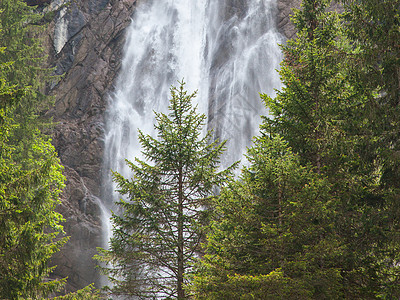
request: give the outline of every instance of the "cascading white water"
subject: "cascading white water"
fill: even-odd
[[[260,116],[268,114],[259,97],[260,92],[273,96],[275,88],[280,86],[279,76],[275,70],[278,69],[281,58],[281,52],[278,46],[282,41],[280,34],[276,31],[276,0],[222,0],[216,1],[210,0],[206,10],[207,22],[206,46],[204,50],[205,66],[203,70],[207,75],[208,79],[203,85],[209,93],[200,100],[208,103],[209,128],[215,130],[216,136],[223,140],[227,140],[227,146],[228,150],[222,163],[227,166],[238,160],[243,158],[243,154],[251,142],[251,138],[258,133],[261,120]]]
[[[206,0],[168,0],[164,1],[154,0],[143,0],[138,2],[128,34],[122,66],[115,92],[111,97],[107,113],[104,164],[106,172],[105,188],[110,190],[105,192],[106,197],[113,194],[115,186],[111,183],[109,169],[117,171],[126,177],[130,175],[124,160],[126,158],[133,160],[141,155],[137,135],[138,129],[150,134],[153,130],[154,115],[153,111],[165,112],[167,110],[170,86],[183,78],[187,81],[189,89],[193,90],[201,85],[202,67],[202,54],[204,46],[204,40],[205,12]]]
[[[137,138],[137,129],[149,134],[153,133],[154,111],[166,112],[169,98],[169,88],[183,78],[187,83],[186,87],[190,92],[199,88],[197,100],[200,111],[209,116],[208,128],[215,130],[215,135],[222,139],[228,139],[227,151],[222,164],[227,165],[240,159],[250,144],[252,136],[257,133],[261,114],[266,114],[258,93],[274,94],[273,89],[279,87],[279,78],[276,70],[279,66],[281,55],[278,44],[282,40],[275,27],[275,0],[139,0],[128,33],[122,66],[115,92],[110,98],[106,119],[104,167],[106,177],[104,181],[104,204],[109,208],[118,197],[111,181],[110,169],[117,171],[126,177],[130,177],[130,172],[125,163],[125,158],[132,160],[136,157],[141,157],[141,150]]]

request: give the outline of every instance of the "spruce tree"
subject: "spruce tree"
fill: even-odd
[[[193,289],[199,299],[244,299],[248,298],[285,299],[373,299],[377,298],[390,299],[399,297],[398,232],[398,198],[395,184],[390,184],[388,170],[394,170],[396,138],[387,139],[390,127],[394,134],[396,98],[391,96],[389,91],[398,92],[396,86],[381,88],[397,78],[393,70],[397,41],[381,36],[382,41],[375,40],[373,45],[368,24],[391,28],[390,36],[396,36],[398,9],[392,21],[371,17],[384,12],[377,1],[344,1],[363,11],[364,19],[359,24],[368,34],[370,49],[357,38],[351,36],[344,20],[352,20],[353,12],[340,13],[329,11],[330,1],[304,0],[301,10],[296,11],[293,20],[298,31],[297,37],[281,47],[285,56],[280,73],[284,85],[275,98],[262,96],[271,112],[272,118],[264,118],[262,133],[273,141],[280,135],[287,144],[284,148],[277,142],[260,141],[264,138],[257,139],[255,147],[249,151],[250,168],[244,171],[242,182],[222,191],[220,200],[216,202],[206,245],[206,254],[194,279]],[[391,0],[383,2],[389,16],[398,7]],[[379,121],[375,119],[386,105],[391,127],[382,114]],[[282,174],[292,166],[285,178],[273,169],[270,164],[280,166]],[[376,59],[374,63],[366,58],[371,59],[370,53],[374,53]],[[374,76],[368,72],[380,65]],[[302,169],[312,171],[313,175],[306,172],[300,173]],[[381,80],[385,76],[392,76],[390,80]],[[268,218],[273,211],[276,219]],[[385,153],[392,153],[390,161]],[[384,41],[390,44],[383,49]],[[271,174],[262,177],[258,174]]]
[[[254,140],[254,146],[250,148],[247,155],[249,166],[244,168],[240,180],[221,190],[221,195],[212,202],[213,211],[205,245],[206,254],[199,263],[197,271],[193,276],[192,289],[196,299],[342,299],[340,266],[338,262],[343,251],[333,227],[333,214],[336,202],[330,193],[331,186],[327,180],[313,171],[312,166],[302,166],[298,155],[293,153],[286,142],[278,136],[272,138],[265,134]]]
[[[194,262],[201,252],[200,244],[203,234],[201,228],[204,217],[207,212],[205,208],[209,197],[213,196],[213,189],[224,184],[231,175],[233,166],[219,172],[219,158],[224,149],[224,142],[212,141],[211,131],[201,137],[206,118],[204,114],[198,114],[191,102],[196,93],[188,94],[184,89],[184,83],[181,83],[179,88],[172,87],[169,114],[156,113],[155,129],[158,137],[152,137],[139,131],[139,139],[145,161],[136,158],[134,162],[126,161],[132,171],[132,178],[125,178],[116,172],[112,173],[119,188],[118,192],[126,197],[117,203],[121,210],[121,214],[116,213],[112,215],[113,229],[113,236],[110,243],[110,251],[102,250],[98,259],[112,265],[106,270],[113,285],[112,293],[116,295],[129,295],[144,299],[166,298],[171,299],[188,299],[184,288],[187,275],[191,273]]]
[[[0,61],[4,62],[9,61],[13,63],[3,69],[3,73],[8,83],[24,90],[20,95],[19,100],[15,102],[15,110],[13,115],[14,119],[22,124],[33,122],[31,115],[37,116],[41,111],[47,109],[50,103],[50,98],[44,94],[45,84],[51,76],[52,69],[47,68],[45,62],[45,57],[42,45],[41,34],[44,28],[40,23],[41,15],[35,9],[35,7],[28,6],[25,1],[17,0],[2,0],[0,3],[0,36],[1,46],[7,48],[6,52],[0,53]]]
[[[36,24],[39,16],[22,1],[13,1],[5,0],[0,2],[0,41],[1,45],[0,58],[0,299],[42,299],[60,288],[65,280],[49,280],[49,275],[52,269],[48,265],[52,255],[65,243],[66,239],[60,237],[62,216],[55,211],[63,184],[62,167],[49,137],[40,131],[39,112],[50,103],[41,92],[45,79],[51,70],[43,68],[43,52],[36,37],[38,28]]]
[[[60,287],[63,282],[58,280],[45,282],[52,268],[47,267],[52,254],[59,250],[65,240],[57,237],[62,231],[61,221],[63,217],[54,210],[58,202],[58,196],[63,186],[62,168],[49,138],[43,135],[36,129],[33,134],[24,137],[32,140],[28,145],[16,144],[12,142],[21,126],[9,115],[16,108],[11,104],[21,100],[21,88],[16,91],[14,86],[9,86],[5,78],[1,76],[0,96],[2,101],[0,108],[0,264],[0,299],[10,299],[43,298]]]
[[[57,238],[62,231],[62,216],[55,211],[59,194],[63,186],[63,176],[61,172],[62,168],[50,140],[39,133],[31,137],[34,141],[29,149],[24,149],[25,158],[21,158],[19,148],[8,144],[19,125],[7,118],[4,109],[0,109],[0,169],[0,299],[21,299],[32,298],[36,299],[46,297],[50,292],[55,291],[61,286],[62,281],[51,281],[45,282],[51,270],[48,266],[52,254],[58,251],[66,240]]]
[[[361,75],[365,67],[360,62],[366,51],[359,43],[349,38],[348,30],[343,27],[345,23],[343,18],[349,14],[347,10],[341,15],[328,11],[330,1],[303,0],[303,10],[295,12],[294,21],[298,30],[298,37],[282,47],[285,57],[280,73],[285,86],[274,99],[263,96],[273,115],[272,119],[265,119],[265,125],[272,134],[280,134],[300,156],[303,164],[311,163],[317,173],[325,176],[333,187],[333,195],[339,202],[335,215],[335,225],[344,251],[341,260],[342,291],[345,298],[370,298],[379,295],[398,295],[395,287],[399,279],[399,271],[396,265],[398,244],[395,237],[397,222],[393,217],[391,208],[387,205],[393,195],[382,183],[385,175],[386,164],[379,153],[383,147],[391,148],[390,144],[377,143],[380,139],[373,124],[374,103],[377,96],[377,90],[366,81],[355,80],[356,74],[353,70],[358,65]],[[354,1],[359,4],[365,1]],[[371,13],[365,10],[366,15]]]
[[[379,166],[379,175],[375,181],[373,197],[369,197],[368,202],[375,205],[372,209],[382,215],[387,221],[381,223],[380,230],[385,239],[379,241],[379,249],[386,254],[383,271],[380,276],[386,279],[382,292],[379,296],[386,299],[398,298],[400,294],[399,246],[400,240],[400,225],[399,221],[400,209],[399,203],[400,189],[400,162],[399,155],[400,147],[398,129],[400,110],[400,29],[400,0],[375,1],[369,0],[341,0],[346,12],[344,18],[345,32],[352,45],[358,49],[357,55],[348,56],[350,76],[359,93],[364,93],[368,95],[368,103],[364,106],[363,117],[367,120],[364,132],[364,144],[359,154],[362,160],[368,162],[372,161]]]
[[[284,54],[284,60],[281,65],[280,76],[284,85],[275,98],[271,98],[266,95],[262,96],[273,117],[265,120],[265,126],[269,127],[270,133],[280,134],[284,139],[288,141],[294,152],[299,153],[302,160],[306,163],[311,162],[317,172],[334,174],[341,171],[342,153],[347,151],[352,145],[352,136],[347,135],[341,127],[347,122],[351,122],[355,116],[349,115],[350,106],[362,106],[365,98],[356,96],[353,88],[347,80],[347,64],[346,60],[347,46],[340,23],[339,14],[328,10],[330,1],[304,0],[302,4],[302,9],[296,11],[292,20],[295,24],[298,31],[297,38],[288,41],[287,45],[281,46]]]

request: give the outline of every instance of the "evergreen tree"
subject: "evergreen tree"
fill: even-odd
[[[222,191],[221,198],[217,201],[206,244],[207,253],[194,279],[193,289],[199,299],[245,299],[249,298],[284,299],[373,299],[377,298],[390,299],[399,297],[398,232],[398,214],[393,206],[397,198],[394,186],[384,179],[391,162],[382,154],[396,147],[395,139],[384,140],[388,135],[378,136],[381,131],[370,122],[375,119],[374,104],[388,102],[386,89],[379,89],[373,75],[367,80],[367,53],[374,53],[379,66],[379,46],[373,46],[369,51],[343,27],[343,16],[352,16],[347,12],[343,15],[328,11],[330,1],[304,0],[301,10],[295,12],[294,21],[298,30],[296,39],[288,41],[287,45],[282,47],[285,56],[280,73],[284,86],[274,99],[262,95],[273,117],[264,119],[262,133],[274,141],[279,134],[288,143],[293,153],[278,143],[257,139],[255,147],[249,153],[250,168],[244,171],[242,182]],[[378,7],[380,3],[367,1],[346,1],[367,10],[362,13],[364,17],[374,15],[369,9]],[[387,22],[382,18],[378,21],[365,18],[374,24],[398,22],[394,21]],[[396,27],[392,25],[391,37],[397,35]],[[279,166],[282,176],[270,164]],[[385,1],[393,10],[393,1]],[[392,48],[390,58],[396,52]],[[394,66],[386,66],[386,72]],[[276,214],[274,219],[266,217]],[[258,166],[257,160],[264,162]],[[379,71],[384,74],[384,67]],[[262,177],[258,174],[269,174]]]
[[[45,67],[45,58],[42,46],[41,34],[43,31],[43,26],[39,25],[42,16],[35,11],[35,7],[28,6],[25,1],[17,0],[2,0],[0,3],[0,37],[1,45],[7,48],[6,52],[0,53],[0,61],[4,62],[9,61],[13,62],[3,69],[3,74],[9,84],[16,85],[17,89],[23,89],[24,92],[19,95],[19,100],[14,102],[15,108],[13,114],[13,118],[22,125],[32,124],[33,119],[31,115],[37,116],[39,112],[48,108],[50,103],[50,98],[44,94],[44,85],[50,78],[52,70]]]
[[[347,66],[346,56],[348,47],[340,25],[339,16],[336,12],[327,11],[330,1],[304,0],[302,4],[302,10],[295,11],[293,19],[297,29],[297,38],[288,41],[286,46],[281,46],[284,56],[280,72],[282,82],[284,86],[274,99],[265,95],[261,95],[274,118],[265,119],[265,125],[272,134],[279,134],[288,141],[294,152],[299,153],[303,163],[311,162],[317,173],[334,174],[343,171],[343,164],[349,164],[353,162],[346,161],[342,154],[349,151],[357,137],[349,135],[342,126],[354,126],[353,119],[358,116],[351,115],[349,111],[352,106],[363,106],[366,97],[356,95],[354,88],[348,81],[346,72]],[[347,175],[345,170],[342,175]]]
[[[119,187],[118,192],[126,196],[126,200],[122,199],[117,203],[122,210],[121,215],[113,213],[112,220],[114,227],[109,251],[102,250],[98,259],[112,265],[107,271],[114,286],[112,290],[113,294],[136,296],[140,299],[153,299],[158,297],[184,299],[188,298],[184,288],[186,276],[192,272],[193,263],[200,252],[200,242],[202,237],[201,224],[207,211],[204,207],[216,186],[221,186],[231,175],[232,166],[226,170],[218,172],[219,158],[224,149],[224,143],[212,142],[211,131],[201,138],[202,128],[205,124],[205,115],[196,113],[196,107],[192,106],[191,101],[195,93],[188,95],[182,82],[179,88],[172,87],[169,114],[156,113],[156,123],[154,127],[157,133],[156,139],[139,131],[139,138],[146,161],[135,159],[135,163],[127,161],[133,173],[131,179],[127,179],[114,171],[113,176]]]
[[[400,163],[396,154],[399,150],[399,137],[397,127],[399,117],[400,85],[400,17],[399,13],[400,1],[396,0],[375,1],[367,0],[354,1],[350,0],[341,0],[347,12],[345,16],[346,33],[352,43],[360,49],[357,56],[350,57],[352,79],[357,82],[359,88],[375,91],[369,99],[368,115],[371,121],[370,127],[378,142],[372,146],[378,148],[378,154],[384,161],[385,167],[383,179],[387,185],[399,188],[399,170]]]
[[[52,298],[54,300],[94,300],[105,299],[100,293],[100,292],[93,287],[93,284],[89,285],[84,288],[75,292],[70,293],[66,295]]]
[[[400,143],[398,131],[399,118],[400,84],[400,0],[375,1],[369,0],[342,0],[346,13],[344,17],[345,32],[352,45],[360,50],[354,55],[348,56],[350,77],[360,93],[368,92],[368,103],[364,106],[363,117],[367,120],[364,132],[364,145],[359,154],[363,161],[375,161],[379,166],[379,176],[376,180],[374,198],[370,197],[369,203],[380,204],[372,208],[381,214],[386,220],[380,227],[384,240],[380,241],[379,248],[385,251],[386,257],[383,261],[386,267],[381,276],[387,278],[381,297],[389,299],[399,297],[400,274],[399,263],[400,224],[399,220],[400,212],[399,200],[400,192],[400,161],[399,157]]]
[[[7,119],[2,108],[0,114],[1,121],[0,130],[0,232],[0,298],[5,299],[41,298],[60,287],[61,281],[54,281],[44,282],[51,270],[47,265],[53,253],[57,252],[65,241],[57,239],[58,234],[62,232],[61,222],[62,216],[54,211],[58,200],[58,196],[63,186],[63,178],[60,165],[54,149],[48,138],[42,136],[38,133],[32,137],[35,141],[30,149],[25,149],[27,158],[22,160],[19,155],[19,149],[8,144],[10,138],[15,133],[14,128],[18,128],[18,124],[14,123],[12,119]]]
[[[1,76],[0,96],[2,101],[0,108],[0,246],[0,298],[5,299],[41,298],[58,289],[63,281],[55,281],[43,282],[51,270],[47,265],[53,253],[59,250],[65,239],[58,239],[57,235],[63,230],[59,224],[62,219],[61,215],[55,212],[55,207],[58,202],[58,196],[63,186],[63,177],[60,164],[50,140],[36,129],[35,133],[28,137],[33,140],[28,147],[10,142],[19,128],[20,124],[10,117],[9,111],[13,111],[13,103],[20,100],[21,89],[16,93],[14,86],[9,86],[3,76]]]
[[[264,135],[255,139],[254,145],[248,152],[249,167],[244,168],[240,180],[221,191],[221,196],[216,198],[212,205],[213,211],[205,246],[206,254],[200,262],[196,273],[193,277],[192,289],[196,299],[343,299],[339,259],[343,251],[334,229],[332,215],[335,210],[336,199],[332,198],[328,181],[314,172],[310,166],[301,166],[298,155],[293,154],[287,143],[278,137],[272,138]]]
[[[22,1],[13,1],[5,0],[0,2],[0,39],[2,47],[0,53],[0,299],[44,299],[51,293],[59,289],[64,280],[48,280],[51,269],[48,264],[52,254],[59,250],[66,240],[57,236],[62,232],[61,217],[55,210],[64,179],[60,163],[50,139],[39,130],[38,112],[49,103],[39,91],[43,88],[44,80],[51,71],[40,67],[43,62],[42,51],[36,38],[37,28],[35,24],[39,17]]]
[[[396,266],[398,246],[395,237],[397,223],[387,202],[392,196],[390,191],[381,184],[384,177],[385,164],[379,152],[377,145],[377,132],[371,124],[372,100],[377,96],[376,89],[366,82],[355,80],[355,73],[351,71],[355,66],[353,58],[364,56],[364,49],[348,38],[348,31],[343,29],[343,19],[339,19],[336,13],[327,11],[329,1],[303,0],[303,9],[295,14],[294,21],[298,30],[298,38],[289,42],[283,49],[285,56],[281,72],[282,80],[285,85],[275,99],[263,96],[274,117],[266,120],[265,124],[270,132],[280,134],[301,157],[302,163],[312,163],[316,172],[325,176],[333,187],[334,197],[341,201],[335,212],[335,223],[342,245],[345,249],[341,261],[342,288],[345,298],[372,298],[378,295],[395,296],[400,292],[394,286],[398,285],[399,271]]]

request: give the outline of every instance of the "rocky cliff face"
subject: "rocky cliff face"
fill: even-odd
[[[124,30],[129,24],[136,0],[56,0],[50,1],[30,0],[31,4],[45,4],[44,11],[54,18],[47,31],[47,48],[49,56],[49,65],[56,67],[56,73],[62,77],[49,88],[49,93],[55,97],[55,108],[48,112],[56,123],[53,140],[62,162],[67,180],[60,210],[66,220],[64,224],[66,233],[72,238],[54,260],[54,264],[59,265],[52,276],[68,278],[67,291],[75,290],[93,282],[100,284],[100,276],[95,270],[95,263],[92,258],[98,246],[104,246],[101,235],[101,209],[99,201],[102,179],[103,133],[104,117],[108,96],[111,91],[121,65],[122,51],[124,43]],[[301,0],[279,0],[277,22],[281,32],[290,38],[296,33],[289,19],[292,7],[298,7]]]
[[[293,24],[290,20],[290,18],[293,13],[293,8],[300,8],[300,3],[301,5],[302,0],[278,0],[277,2],[278,8],[277,25],[279,29],[284,36],[288,38],[293,38],[296,32],[296,31]]]
[[[124,39],[124,30],[129,24],[136,0],[87,0],[83,1],[55,0],[43,9],[46,13],[53,14],[54,18],[48,29],[47,48],[49,55],[49,64],[56,67],[56,72],[61,78],[50,87],[50,94],[55,97],[55,108],[48,112],[56,123],[53,141],[65,168],[64,173],[67,179],[65,190],[62,197],[62,203],[59,209],[65,218],[64,228],[70,240],[60,253],[54,259],[54,263],[58,266],[53,275],[57,277],[69,276],[67,290],[75,290],[93,282],[100,283],[93,258],[97,246],[102,246],[99,198],[102,178],[101,172],[102,152],[103,117],[107,101],[107,94],[111,90],[120,66]]]

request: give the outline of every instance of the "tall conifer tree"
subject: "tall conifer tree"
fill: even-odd
[[[400,291],[393,288],[399,281],[399,271],[396,265],[396,255],[397,243],[393,237],[397,229],[391,217],[392,212],[387,203],[391,196],[382,184],[386,168],[379,149],[383,144],[377,145],[378,132],[371,123],[374,99],[377,99],[377,90],[368,81],[358,81],[352,68],[359,68],[360,74],[366,69],[360,62],[369,51],[353,40],[344,26],[343,16],[348,16],[348,10],[340,15],[327,11],[330,1],[303,0],[303,9],[295,14],[294,21],[298,30],[298,38],[288,42],[287,46],[282,47],[285,57],[282,67],[281,74],[284,87],[274,100],[264,95],[267,104],[273,114],[274,118],[266,120],[265,124],[272,133],[279,133],[302,158],[303,163],[311,163],[317,173],[325,176],[333,186],[333,196],[341,202],[337,207],[335,227],[345,250],[341,262],[342,287],[346,298],[367,298],[379,295],[397,295]],[[368,15],[372,12],[365,5],[363,14]],[[366,0],[353,3],[375,2]]]
[[[285,185],[287,191],[299,189],[303,191],[314,187],[317,198],[297,192],[294,198],[289,198],[284,210],[279,204],[279,193],[272,195],[274,188],[279,190],[280,180],[275,179],[275,186],[268,188],[264,199],[255,187],[268,187],[268,177],[261,181],[257,174],[262,171],[255,171],[256,164],[250,166],[250,174],[242,184],[222,192],[222,198],[217,204],[215,220],[212,224],[206,246],[207,254],[194,281],[194,289],[201,299],[223,299],[223,291],[231,290],[230,299],[243,299],[265,295],[267,299],[297,298],[306,299],[390,299],[399,297],[398,232],[398,219],[390,203],[396,197],[392,187],[385,183],[385,173],[390,167],[382,154],[395,148],[397,144],[384,143],[373,123],[373,103],[389,104],[388,92],[379,88],[372,75],[369,81],[365,75],[372,66],[366,67],[368,53],[375,53],[378,67],[380,54],[374,50],[383,49],[376,45],[368,50],[343,27],[343,16],[349,16],[347,11],[343,15],[329,11],[330,0],[304,0],[301,10],[295,12],[293,20],[298,31],[297,37],[282,47],[285,56],[280,73],[284,86],[274,99],[264,95],[264,99],[273,117],[264,119],[263,133],[272,138],[280,135],[299,158],[300,166],[311,167],[316,177],[306,184],[294,179],[296,172],[292,170]],[[361,13],[364,17],[383,12],[376,1],[349,1],[357,8],[367,9]],[[270,158],[274,150],[264,146],[265,154],[256,145],[248,154],[266,158],[265,166],[284,156],[287,150],[282,149],[280,155]],[[270,209],[275,201],[277,215],[285,216],[284,212],[293,217],[271,220],[266,220],[267,213],[256,211],[262,200]],[[270,235],[273,231],[264,229],[269,222],[278,228],[284,223],[291,229],[280,235]],[[274,271],[271,266],[258,269],[251,264],[239,262],[263,261],[272,262],[279,257]],[[385,26],[398,21],[387,21],[383,18],[366,18],[372,25]],[[389,64],[385,69],[378,69],[386,76],[397,75],[388,71],[394,66]],[[388,51],[391,59],[396,51],[392,49]],[[313,203],[317,199],[321,200],[302,210],[308,203]],[[389,34],[395,37],[398,31],[389,26],[394,31]],[[378,124],[387,124],[387,120],[378,120]],[[323,185],[316,186],[317,180],[323,180]],[[292,272],[299,266],[303,267],[302,271]],[[313,212],[322,217],[312,219]],[[368,7],[377,9],[376,13],[369,11]],[[294,229],[309,228],[303,232]],[[250,175],[257,177],[252,183]],[[384,1],[384,6],[394,1]],[[356,81],[356,76],[366,80]],[[327,277],[333,284],[326,284]],[[388,56],[385,51],[381,59]],[[356,73],[357,61],[360,68]],[[288,164],[292,160],[284,158]],[[307,179],[303,173],[300,178]]]
[[[63,280],[49,280],[48,276],[52,269],[48,265],[52,254],[59,250],[65,239],[57,236],[62,232],[61,215],[55,211],[64,178],[61,172],[62,168],[49,138],[40,132],[38,115],[41,109],[47,106],[49,102],[40,91],[45,81],[41,81],[51,72],[43,67],[43,52],[36,37],[38,27],[35,25],[39,17],[35,12],[22,1],[1,0],[0,5],[0,41],[2,48],[0,52],[0,220],[0,299],[43,299],[62,285]]]
[[[192,278],[192,289],[196,299],[342,299],[340,265],[339,260],[343,250],[333,227],[333,215],[336,203],[330,194],[331,186],[327,180],[313,171],[311,166],[301,166],[299,156],[293,153],[286,142],[279,137],[270,138],[266,133],[254,140],[254,145],[248,152],[249,167],[244,168],[240,180],[221,191],[221,196],[213,200],[213,212],[205,246],[206,254],[199,263],[197,271]]]
[[[376,1],[370,0],[341,0],[346,12],[344,18],[345,32],[352,45],[359,49],[356,55],[348,56],[350,77],[360,94],[367,91],[368,101],[364,107],[363,116],[367,120],[364,132],[364,143],[359,152],[362,161],[369,162],[374,161],[379,167],[379,176],[376,181],[373,196],[369,198],[369,203],[375,204],[373,210],[383,216],[387,221],[381,223],[380,231],[384,237],[384,242],[380,241],[379,247],[386,255],[384,272],[381,276],[387,278],[384,288],[383,297],[390,299],[399,297],[400,273],[399,267],[400,255],[399,249],[400,237],[400,207],[399,203],[400,191],[400,143],[399,132],[400,108],[400,0],[392,0]]]
[[[202,235],[201,226],[207,211],[204,208],[215,187],[223,185],[231,175],[232,166],[223,171],[219,171],[219,158],[224,149],[224,143],[213,142],[211,131],[201,138],[202,129],[205,124],[205,115],[197,113],[191,102],[196,93],[187,94],[182,83],[179,88],[172,87],[169,114],[156,113],[156,123],[154,127],[158,136],[154,138],[139,131],[139,139],[146,162],[136,158],[134,163],[126,160],[132,171],[132,179],[126,178],[115,172],[113,173],[121,194],[127,197],[117,203],[122,210],[121,215],[114,213],[112,220],[114,227],[109,251],[102,250],[99,259],[112,265],[108,270],[109,277],[114,285],[112,292],[117,295],[125,295],[136,296],[142,299],[166,298],[171,299],[188,299],[184,289],[186,276],[192,272],[193,264],[199,254]]]

